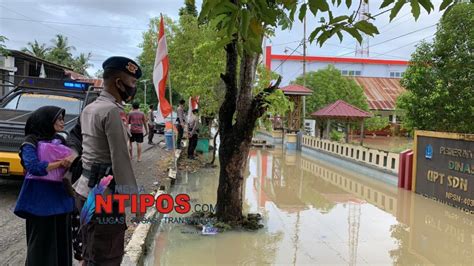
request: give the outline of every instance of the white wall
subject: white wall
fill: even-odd
[[[390,77],[390,72],[395,71],[400,72],[404,72],[408,66],[400,65],[385,65],[363,64],[341,63],[333,63],[336,68],[340,70],[350,70],[361,71],[361,76],[366,77]],[[282,81],[281,85],[285,86],[302,74],[303,70],[303,65],[302,61],[286,61],[282,64],[283,60],[272,60],[271,65],[271,69],[277,73],[282,76]],[[307,62],[306,66],[307,72],[312,71],[316,71],[325,68],[332,63],[325,62]]]

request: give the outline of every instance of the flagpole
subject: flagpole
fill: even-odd
[[[158,27],[158,39],[156,55],[155,59],[155,63],[153,71],[153,77],[154,85],[157,91],[157,95],[159,102],[159,110],[161,114],[165,120],[165,132],[166,130],[166,120],[162,110],[162,105],[165,101],[171,109],[171,113],[170,116],[171,120],[172,146],[174,165],[175,170],[177,171],[177,164],[175,142],[173,110],[172,101],[172,90],[170,74],[169,68],[169,60],[166,41],[166,37],[164,25],[164,20],[162,14],[160,14],[160,23]],[[169,92],[169,103],[165,97],[166,91],[166,83],[168,80]],[[157,64],[161,64],[162,70],[163,71],[157,72]],[[167,77],[163,79],[158,79],[163,77],[165,74]],[[164,107],[168,109],[168,106]],[[160,42],[163,40],[163,43]],[[160,81],[164,81],[163,83]]]
[[[168,69],[168,74],[169,94],[170,98],[171,112],[170,116],[171,120],[172,139],[173,143],[172,148],[173,146],[173,157],[175,170],[177,173],[178,168],[177,168],[176,149],[176,142],[174,128],[173,106],[172,95],[171,77],[170,73],[171,75],[170,69]],[[161,20],[163,20],[162,14],[160,12]],[[171,65],[169,60],[169,56],[168,59],[168,65]],[[165,124],[166,126],[166,121]]]
[[[170,72],[168,69],[168,81],[169,87],[170,103],[171,107],[172,107],[170,116],[171,118],[171,124],[172,136],[173,146],[172,144],[173,150],[173,157],[175,170],[177,171],[177,167],[176,150],[176,145],[174,127],[173,109],[172,94],[172,90],[171,83]],[[166,121],[165,124],[166,126]]]

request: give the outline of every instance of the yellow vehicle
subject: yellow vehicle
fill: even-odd
[[[24,171],[18,154],[19,148],[24,139],[24,130],[26,122],[31,113],[42,106],[51,105],[60,107],[66,109],[65,126],[65,136],[67,136],[69,131],[73,129],[83,108],[98,97],[98,93],[94,91],[90,84],[65,80],[42,79],[28,78],[26,82],[22,82],[13,90],[0,100],[0,177],[20,177],[24,176]]]

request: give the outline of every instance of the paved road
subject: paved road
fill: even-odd
[[[22,182],[20,181],[4,180],[0,180],[0,265],[24,265],[24,261],[26,245],[25,234],[25,226],[24,221],[13,214],[12,209],[14,208],[16,199],[20,190]]]
[[[0,265],[24,265],[26,254],[25,224],[24,220],[19,218],[13,214],[12,210],[14,206],[21,187],[22,181],[8,180],[4,180],[0,179]],[[154,187],[153,183],[157,181],[156,179],[158,168],[156,162],[166,156],[171,154],[163,150],[156,145],[152,146],[144,144],[144,150],[141,163],[136,161],[136,156],[133,162],[134,168],[138,181],[139,185],[145,188],[146,192],[152,191]],[[154,138],[155,143],[163,139],[163,136],[159,135]]]

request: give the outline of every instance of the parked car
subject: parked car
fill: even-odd
[[[94,91],[90,84],[66,80],[42,79],[30,78],[27,83],[22,83],[0,100],[0,177],[14,177],[23,176],[24,172],[18,153],[19,148],[24,139],[24,133],[26,122],[31,113],[42,106],[52,105],[66,109],[65,126],[65,133],[69,133],[73,129],[80,114],[84,107],[98,97],[98,92]]]
[[[159,111],[154,111],[155,123],[155,133],[162,134],[164,134],[165,130],[165,123],[168,122],[172,122],[174,125],[177,117],[177,113],[173,111],[172,114],[165,118],[162,117],[158,112]]]

